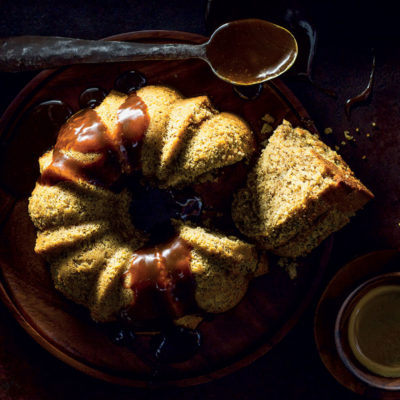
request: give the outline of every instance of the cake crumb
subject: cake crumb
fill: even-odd
[[[370,124],[374,127],[376,127],[376,122],[373,122]]]
[[[284,270],[288,273],[290,279],[293,280],[297,278],[297,269],[299,265],[296,259],[294,258],[281,257],[278,261],[278,266],[285,269]]]
[[[347,130],[345,130],[344,133],[344,137],[348,140],[353,140],[354,138],[351,134],[350,136],[350,132]]]
[[[264,115],[261,119],[269,124],[271,124],[275,122],[275,118],[268,113]]]
[[[336,151],[339,151],[340,149],[341,148],[337,145],[334,146]]]
[[[330,127],[328,127],[324,129],[324,134],[331,134],[333,133],[333,129]]]
[[[174,321],[175,325],[180,326],[186,327],[186,328],[194,330],[197,329],[198,325],[202,322],[203,318],[203,317],[199,315],[195,315],[189,314],[191,315],[186,315],[175,320]]]
[[[362,158],[364,160],[367,158],[366,155],[363,155]]]
[[[370,137],[371,136],[370,133],[366,133],[366,137]]]
[[[268,123],[264,123],[261,129],[261,134],[265,134],[270,133],[273,131],[273,127]]]
[[[354,129],[356,130],[354,131],[359,132],[360,129],[358,127]]]
[[[341,141],[341,145],[345,146],[346,144],[346,142],[345,141]]]

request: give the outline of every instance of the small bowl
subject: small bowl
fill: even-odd
[[[336,320],[334,333],[336,346],[339,356],[347,368],[359,379],[370,386],[381,389],[393,391],[400,390],[400,366],[391,366],[380,363],[370,358],[362,350],[359,343],[357,335],[357,329],[360,315],[362,310],[365,310],[365,306],[380,295],[388,292],[387,287],[392,287],[392,290],[400,293],[400,272],[395,272],[377,276],[366,281],[360,285],[348,295],[339,310]]]

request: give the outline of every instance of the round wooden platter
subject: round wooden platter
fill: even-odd
[[[23,328],[48,351],[68,364],[90,375],[114,383],[135,386],[162,385],[166,384],[181,386],[198,384],[223,376],[249,364],[266,353],[288,333],[308,306],[320,282],[329,257],[332,241],[328,240],[307,259],[298,273],[298,278],[292,281],[282,268],[272,267],[270,273],[253,281],[243,301],[232,310],[201,323],[202,344],[195,356],[186,362],[157,366],[149,354],[150,338],[143,337],[135,350],[113,344],[102,328],[91,321],[86,310],[68,301],[53,288],[48,268],[41,258],[34,253],[35,232],[27,211],[27,200],[39,175],[37,161],[40,155],[55,143],[55,135],[47,136],[33,125],[27,131],[25,117],[35,105],[47,100],[58,99],[67,103],[76,112],[79,108],[78,100],[81,92],[90,87],[101,87],[108,91],[112,89],[115,79],[122,73],[133,69],[145,74],[149,84],[165,84],[177,88],[186,96],[207,94],[218,109],[233,112],[245,118],[255,132],[259,132],[263,124],[262,117],[267,113],[275,117],[276,125],[284,119],[315,131],[307,113],[290,91],[278,79],[266,84],[262,93],[256,100],[246,101],[234,93],[232,86],[217,79],[204,62],[197,60],[122,63],[72,66],[43,72],[30,82],[9,107],[0,122],[0,135],[4,149],[0,163],[0,295]],[[178,42],[201,43],[206,38],[194,34],[166,31],[147,31],[119,35],[110,39],[150,42]]]
[[[382,250],[369,253],[357,258],[349,263],[339,270],[330,282],[323,294],[316,309],[314,329],[316,343],[321,359],[334,378],[341,384],[354,392],[372,399],[396,399],[400,398],[399,392],[379,389],[368,385],[351,373],[340,358],[335,345],[334,334],[336,318],[340,308],[347,296],[362,283],[375,276],[389,272],[398,271],[399,267],[399,252],[396,250]]]

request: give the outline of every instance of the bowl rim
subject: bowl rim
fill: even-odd
[[[386,283],[393,283],[393,280],[398,280],[400,285],[400,272],[391,272],[377,275],[361,283],[349,293],[342,303],[337,314],[334,327],[334,340],[337,352],[341,360],[350,372],[363,382],[372,387],[389,391],[395,391],[400,390],[400,377],[392,377],[394,378],[380,376],[369,371],[363,365],[360,368],[357,363],[361,364],[359,360],[353,361],[344,347],[345,342],[348,344],[348,329],[342,330],[342,324],[349,320],[356,304],[371,290],[378,286],[382,286]],[[359,300],[353,304],[351,303],[359,296]],[[383,284],[376,285],[379,281]]]

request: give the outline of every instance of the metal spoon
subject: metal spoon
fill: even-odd
[[[249,19],[230,22],[223,25],[214,32],[206,43],[198,45],[186,44],[147,44],[132,42],[86,40],[60,37],[30,36],[11,37],[0,39],[0,71],[15,72],[51,68],[74,64],[89,63],[100,63],[145,60],[172,60],[194,58],[199,58],[207,62],[215,74],[220,78],[231,83],[239,85],[248,85],[260,83],[276,77],[291,67],[295,60],[298,52],[297,42],[291,33],[284,28],[266,21],[255,19]]]

